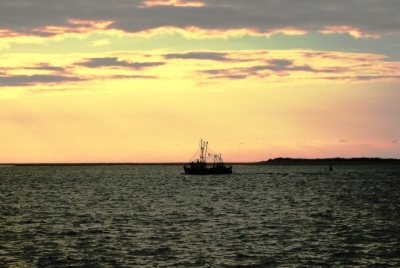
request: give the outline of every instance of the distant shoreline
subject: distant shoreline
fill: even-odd
[[[293,158],[277,158],[259,162],[259,164],[264,165],[400,165],[400,159],[386,158],[371,158],[364,157],[360,158],[327,158],[315,159]]]
[[[265,161],[253,162],[229,162],[225,164],[232,165],[400,165],[400,159],[388,158],[369,158],[365,157],[359,158],[318,158],[314,159],[302,158],[284,158],[280,157],[278,158],[270,159]],[[0,166],[102,166],[125,165],[183,165],[188,163],[182,162],[148,163],[144,163],[118,162],[116,163],[0,163]]]

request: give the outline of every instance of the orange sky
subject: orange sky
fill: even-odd
[[[77,13],[75,17],[66,10],[64,24],[60,25],[56,19],[41,23],[40,18],[32,21],[38,24],[30,29],[7,22],[0,31],[0,163],[81,162],[186,162],[196,152],[200,138],[208,140],[212,151],[221,152],[226,162],[254,162],[276,157],[322,158],[327,157],[369,157],[400,158],[400,121],[399,94],[400,64],[397,53],[388,47],[400,45],[398,35],[390,29],[386,32],[365,24],[353,25],[327,24],[313,31],[305,26],[276,25],[266,30],[256,25],[236,23],[204,26],[202,22],[184,23],[184,18],[175,26],[155,27],[144,22],[137,30],[125,28],[125,21],[117,22],[109,17],[83,18]],[[136,9],[169,12],[175,8],[189,12],[213,7],[213,3],[192,1],[137,1]],[[247,7],[237,6],[245,12]],[[210,14],[210,23],[215,19]]]

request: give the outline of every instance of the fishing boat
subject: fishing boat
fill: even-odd
[[[221,174],[232,174],[232,166],[226,166],[223,161],[221,154],[216,154],[208,153],[208,142],[201,140],[200,141],[199,157],[195,160],[193,160],[188,164],[184,165],[184,169],[185,173],[195,175],[200,175]],[[208,162],[207,160],[212,160]]]

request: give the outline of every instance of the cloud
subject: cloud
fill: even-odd
[[[384,80],[398,80],[400,79],[400,75],[356,75],[352,76],[346,76],[326,77],[320,77],[321,79],[330,80],[339,80],[348,81],[361,82],[372,81],[377,80],[375,81]]]
[[[165,1],[118,0],[114,1],[98,0],[83,1],[79,0],[44,0],[40,1],[26,0],[17,0],[13,1],[0,1],[0,7],[1,29],[32,35],[49,36],[56,34],[62,34],[69,31],[80,32],[90,29],[115,29],[135,33],[168,26],[183,29],[193,27],[204,29],[225,31],[235,29],[244,29],[258,33],[269,33],[282,31],[282,29],[297,29],[301,31],[342,32],[348,32],[356,36],[376,36],[377,34],[398,33],[400,29],[398,18],[400,7],[398,0],[372,0],[366,1],[352,0],[322,0],[318,1],[306,0],[302,1],[294,0],[277,1],[241,0],[217,0],[187,1],[171,0]],[[97,23],[108,22],[102,25],[87,23],[91,21]]]
[[[314,71],[312,70],[314,69],[307,65],[299,66],[293,65],[293,61],[285,59],[273,59],[266,62],[270,63],[268,65],[254,66],[248,69],[251,71],[258,72],[256,71],[269,70],[276,72],[285,71]]]
[[[104,58],[92,58],[88,59],[84,62],[74,64],[77,65],[82,66],[90,68],[111,67],[124,67],[131,68],[139,70],[144,68],[160,66],[165,64],[165,62],[133,62],[123,61],[125,60],[118,61],[118,57],[106,57]]]
[[[32,86],[40,84],[42,85],[46,84],[50,85],[59,84],[63,84],[66,82],[81,82],[90,80],[79,77],[75,77],[54,75],[34,75],[30,76],[26,75],[17,75],[13,76],[0,76],[0,87],[5,87],[9,86],[18,87]],[[107,77],[107,79],[155,79],[159,77],[155,76],[132,75],[116,75]],[[31,89],[26,92],[33,93],[45,93],[51,91],[51,92],[60,91],[71,91],[70,87],[61,89],[57,88],[46,89],[42,88],[43,89]],[[82,90],[80,89],[74,89],[77,90]]]
[[[391,142],[393,144],[397,144],[398,142],[398,140],[396,139]]]
[[[0,76],[0,86],[28,86],[38,84],[58,83],[69,82],[73,82],[85,80],[78,77],[63,76],[57,75],[30,75],[32,76],[26,75],[15,75],[13,76]]]
[[[64,67],[50,66],[50,65],[46,63],[41,63],[43,64],[38,64],[38,66],[34,67],[26,67],[23,69],[32,70],[43,70],[47,71],[64,72],[65,70],[65,68]]]
[[[211,78],[243,79],[244,79],[250,76],[256,76],[262,78],[270,76],[271,72],[276,74],[280,76],[285,76],[290,75],[290,72],[297,72],[326,73],[341,73],[350,69],[346,67],[340,67],[336,66],[332,67],[326,67],[314,68],[307,64],[301,65],[296,65],[293,60],[285,59],[271,59],[267,60],[265,65],[257,65],[246,67],[240,67],[220,69],[216,69],[202,70],[198,72],[205,74],[211,75]]]
[[[238,80],[245,79],[252,74],[243,72],[243,70],[239,68],[232,68],[230,69],[223,69],[205,70],[199,71],[200,74],[204,74],[209,75],[211,79],[219,79]]]
[[[262,80],[275,83],[280,82],[290,83],[294,81],[298,83],[305,81],[342,81],[354,83],[376,81],[395,81],[400,79],[399,63],[382,61],[382,55],[354,53],[307,51],[293,51],[260,50],[258,51],[229,51],[223,52],[201,51],[194,51],[178,53],[164,53],[160,52],[153,54],[145,52],[126,53],[128,52],[101,54],[97,57],[81,58],[77,55],[73,58],[67,57],[67,61],[58,59],[54,60],[52,56],[38,59],[33,58],[30,62],[16,66],[23,58],[13,56],[9,62],[4,62],[4,67],[0,67],[0,86],[29,86],[41,84],[53,87],[56,82],[66,82],[105,81],[114,79],[123,80],[127,83],[137,80],[176,79],[185,79],[189,77],[198,84],[206,81],[210,83],[224,81],[235,81],[248,79],[254,82]],[[164,68],[152,68],[163,66],[167,64],[170,71],[166,72]],[[93,69],[89,73],[81,67]]]
[[[340,143],[343,143],[348,141],[345,139],[341,139],[337,141]]]
[[[303,56],[308,59],[320,59],[327,60],[344,61],[348,61],[350,58],[352,61],[356,61],[360,63],[364,63],[379,60],[385,59],[386,57],[385,55],[377,54],[363,54],[362,56],[356,53],[346,53],[327,51],[307,51],[299,53]]]
[[[209,52],[189,52],[187,53],[177,53],[167,54],[163,56],[167,59],[188,59],[207,60],[224,61],[228,61],[232,60],[226,57],[227,53]]]

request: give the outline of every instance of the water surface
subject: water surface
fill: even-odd
[[[335,166],[332,172],[325,166],[234,166],[234,174],[228,175],[193,176],[182,174],[182,166],[158,165],[111,166],[21,166],[0,168],[0,266],[11,267],[327,267],[400,267],[400,166]]]

